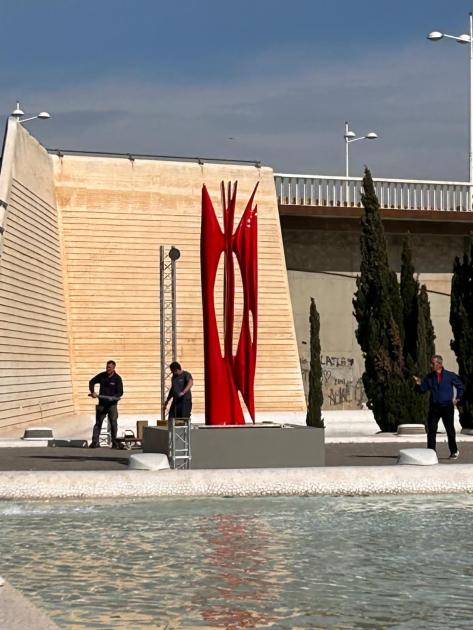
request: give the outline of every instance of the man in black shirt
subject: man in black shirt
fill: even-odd
[[[190,418],[192,407],[192,398],[191,389],[193,385],[192,375],[188,372],[182,369],[181,365],[177,362],[172,362],[169,367],[172,373],[171,386],[165,404],[165,409],[172,398],[172,403],[169,412],[169,418]]]
[[[100,447],[99,438],[103,422],[107,415],[110,422],[111,430],[112,448],[118,448],[117,437],[118,402],[123,394],[123,385],[121,377],[115,371],[116,363],[112,359],[106,363],[106,371],[98,374],[89,381],[89,386],[90,396],[98,399],[96,410],[96,419],[93,431],[92,441],[89,447],[94,448]],[[96,384],[100,384],[98,396],[95,392],[94,388]]]

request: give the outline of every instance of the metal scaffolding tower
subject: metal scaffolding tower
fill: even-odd
[[[99,445],[102,447],[107,447],[111,446],[111,426],[107,416],[106,421],[103,422],[101,430],[99,436]]]
[[[160,245],[160,332],[161,392],[161,420],[165,422],[165,413],[164,409],[167,391],[166,382],[168,367],[177,358],[176,323],[176,262],[180,256],[179,250],[173,246],[168,249]],[[189,468],[190,462],[190,419],[170,419],[168,422],[170,463],[172,468]]]
[[[161,379],[161,421],[165,420],[164,406],[166,398],[166,377],[169,364],[176,360],[177,351],[176,348],[176,261],[180,255],[179,251],[173,245],[169,250],[160,245],[160,355],[161,369],[160,373]]]
[[[191,453],[190,439],[191,423],[190,418],[171,418],[168,420],[169,442],[170,466],[174,469],[190,469]]]

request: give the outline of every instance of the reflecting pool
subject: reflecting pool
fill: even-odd
[[[392,497],[326,497],[247,499],[192,499],[87,503],[22,503],[0,502],[1,534],[1,573],[45,611],[63,628],[106,628],[134,630],[142,628],[303,628],[366,629],[395,628],[471,628],[473,612],[473,496],[464,495]]]

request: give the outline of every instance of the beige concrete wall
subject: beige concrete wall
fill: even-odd
[[[42,146],[15,120],[10,119],[7,126],[0,178],[0,198],[3,203],[3,211],[0,217],[4,231],[0,246],[0,428],[28,425],[73,413],[72,391],[61,257],[51,159]]]
[[[321,321],[321,341],[323,372],[324,409],[343,409],[358,408],[365,400],[361,379],[364,368],[362,355],[355,336],[356,322],[353,316],[352,298],[356,289],[355,278],[360,266],[359,245],[359,233],[311,229],[308,219],[308,229],[283,229],[283,235],[299,352],[305,388],[308,386],[309,356],[309,316],[310,296],[315,298]],[[411,234],[414,262],[421,283],[425,283],[428,289],[433,322],[437,336],[436,351],[443,355],[447,366],[456,369],[455,357],[450,348],[451,332],[449,321],[451,271],[454,256],[463,253],[464,238],[459,236],[432,234]],[[399,271],[403,236],[399,234],[387,234],[390,261],[393,268]]]
[[[113,357],[117,362],[117,371],[123,376],[126,394],[120,406],[123,413],[159,412],[160,388],[159,365],[159,245],[176,245],[182,254],[177,266],[178,304],[178,358],[194,377],[194,411],[203,411],[203,352],[199,250],[201,189],[203,183],[207,184],[218,213],[220,209],[220,180],[238,180],[238,219],[255,184],[260,183],[257,195],[259,230],[259,343],[255,390],[257,411],[301,411],[305,406],[272,170],[246,166],[106,158],[68,155],[53,158],[57,196],[65,258],[71,343],[75,407],[80,412],[90,411],[91,403],[87,396],[87,379],[102,369],[106,360]]]

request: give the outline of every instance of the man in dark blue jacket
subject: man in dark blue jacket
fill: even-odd
[[[443,358],[439,355],[434,355],[431,360],[432,371],[423,379],[414,376],[419,391],[423,393],[430,391],[430,401],[427,425],[427,447],[436,451],[436,438],[438,423],[441,417],[448,437],[448,444],[450,451],[450,458],[454,459],[459,456],[454,425],[454,406],[460,402],[465,390],[464,384],[456,374],[443,368]],[[454,387],[457,393],[454,398]]]
[[[98,448],[100,445],[100,434],[103,422],[107,415],[110,422],[111,434],[112,448],[120,448],[117,441],[118,415],[118,402],[123,395],[123,383],[121,377],[115,372],[116,362],[110,359],[106,364],[106,371],[99,373],[89,381],[89,396],[98,399],[96,410],[96,421],[93,430],[92,441],[88,448]],[[95,386],[99,383],[99,395],[95,391]]]

